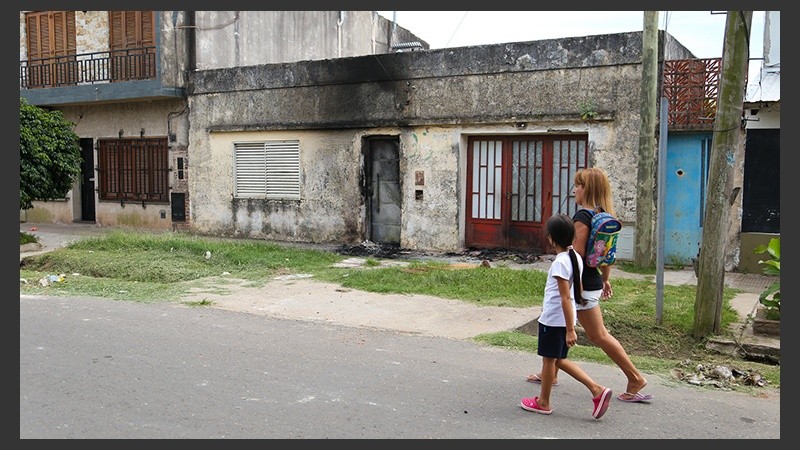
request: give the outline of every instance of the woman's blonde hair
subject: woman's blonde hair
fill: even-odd
[[[602,169],[595,167],[592,167],[579,170],[575,173],[574,180],[575,185],[581,185],[584,189],[584,207],[596,208],[600,207],[604,211],[616,216],[613,207],[610,184],[606,174]]]

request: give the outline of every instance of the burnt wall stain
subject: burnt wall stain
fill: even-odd
[[[241,90],[279,89],[281,88],[376,82],[472,75],[519,71],[535,71],[608,65],[639,64],[641,60],[642,32],[631,32],[601,35],[443,49],[371,55],[342,58],[249,66],[198,71],[190,73],[190,95],[198,95]]]
[[[555,115],[575,115],[579,113],[578,103],[589,96],[597,101],[598,111],[612,115],[620,101],[634,102],[640,91],[638,70],[641,60],[641,31],[594,36],[408,52],[197,71],[190,74],[190,101],[210,112],[206,128],[211,131],[238,131],[304,129],[340,129],[389,126],[413,126],[427,124],[476,124],[509,120],[512,116],[519,120],[542,120]],[[609,83],[610,75],[598,75],[597,68],[614,73],[617,82]],[[619,69],[625,66],[636,67],[628,73]]]

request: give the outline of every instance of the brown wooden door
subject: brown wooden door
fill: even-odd
[[[111,59],[111,81],[122,81],[151,78],[155,76],[155,55],[154,50],[155,40],[154,15],[152,11],[109,11],[109,28]]]
[[[78,78],[75,58],[76,50],[76,39],[75,16],[74,11],[37,11],[26,13],[26,39],[29,63],[27,76],[29,87],[48,87],[75,84]]]
[[[574,136],[482,136],[469,138],[467,157],[466,247],[471,248],[483,248],[546,252],[551,252],[543,235],[543,224],[551,215],[561,213],[572,215],[576,208],[572,191],[572,180],[576,171],[587,166],[588,149],[586,135]]]

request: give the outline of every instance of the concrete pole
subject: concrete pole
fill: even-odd
[[[658,81],[658,11],[644,11],[642,49],[642,75],[641,80],[639,153],[637,178],[636,227],[634,261],[637,266],[644,267],[652,267],[654,263],[653,250],[655,159],[655,125],[657,114],[658,95],[657,91]]]
[[[744,145],[745,127],[743,112],[746,76],[749,63],[749,39],[751,27],[752,11],[728,11],[727,16],[723,49],[720,87],[713,133],[708,179],[708,186],[699,259],[698,283],[696,293],[694,327],[693,336],[698,339],[720,332],[723,298],[725,257],[731,204],[735,201],[736,192],[733,188],[734,165],[736,151]]]

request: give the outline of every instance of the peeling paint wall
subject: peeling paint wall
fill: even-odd
[[[71,199],[73,195],[73,191],[69,191],[64,199],[58,199],[45,202],[41,201],[34,202],[34,207],[26,211],[20,209],[20,221],[26,222],[47,223],[73,223],[73,215],[71,205]]]
[[[462,190],[460,184],[459,163],[461,157],[460,127],[418,127],[404,131],[401,136],[401,158],[400,171],[403,187],[401,244],[402,248],[415,248],[435,250],[451,250],[459,248],[464,241],[459,232],[459,212],[462,206],[459,195]],[[421,173],[424,177],[424,185],[416,186],[416,173]],[[416,191],[422,190],[422,198],[417,198]]]
[[[363,234],[364,204],[359,194],[363,166],[360,141],[363,133],[358,131],[303,131],[221,132],[206,134],[193,128],[190,154],[192,173],[189,183],[192,199],[190,211],[193,231],[203,234],[259,238],[288,241],[357,243]],[[240,199],[234,197],[234,143],[239,142],[258,142],[272,140],[299,140],[301,200]]]
[[[365,210],[360,184],[363,165],[360,138],[369,134],[399,135],[402,200],[402,247],[454,251],[464,247],[464,188],[467,138],[477,134],[589,134],[590,164],[604,168],[612,178],[615,205],[622,221],[635,219],[636,169],[638,150],[641,33],[461,48],[204,71],[192,74],[190,153],[194,176],[190,181],[192,227],[202,233],[314,242],[356,242],[364,239]],[[295,202],[233,200],[233,141],[259,139],[300,139],[302,200]],[[581,111],[591,103],[596,118],[582,121]],[[422,187],[415,184],[417,173],[425,175]]]
[[[80,137],[107,138],[119,138],[119,131],[123,130],[123,137],[139,137],[141,130],[145,129],[145,136],[167,136],[167,122],[169,114],[184,109],[184,101],[180,99],[121,103],[117,104],[105,104],[70,106],[58,108],[63,112],[66,119],[75,124],[74,130]]]
[[[157,11],[156,16],[156,30],[159,61],[158,65],[160,69],[159,76],[163,86],[176,86],[185,89],[190,56],[192,44],[190,42],[187,23],[188,23],[190,11]]]
[[[25,13],[29,11],[20,11],[19,16],[19,36],[20,54],[19,52],[20,61],[27,60],[27,43],[26,26]]]

